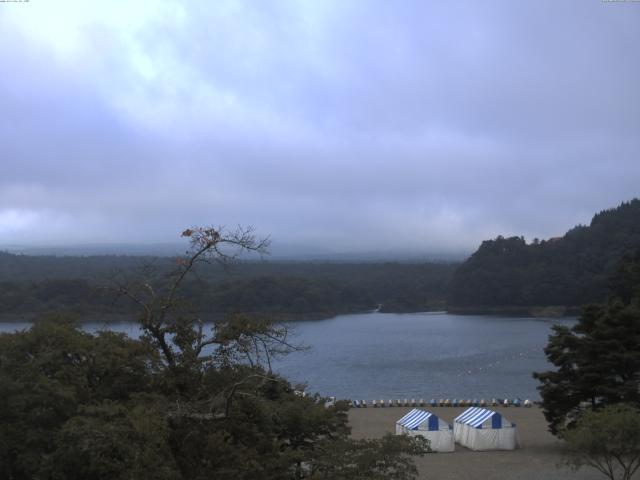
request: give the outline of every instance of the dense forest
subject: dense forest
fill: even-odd
[[[531,307],[559,306],[570,311],[582,304],[605,301],[607,291],[608,279],[618,262],[626,253],[634,251],[640,246],[640,200],[634,199],[613,209],[605,210],[595,215],[589,226],[578,226],[570,230],[562,237],[528,243],[521,237],[499,238],[492,240],[484,241],[476,252],[455,271],[448,289],[448,305],[450,310],[461,312],[470,311],[515,311],[530,312]]]
[[[252,261],[236,262],[225,268],[218,264],[201,265],[183,288],[190,309],[217,317],[236,312],[270,315],[280,319],[322,318],[342,313],[360,312],[379,308],[387,312],[409,312],[446,309],[458,313],[494,313],[549,314],[576,313],[580,305],[606,299],[608,277],[624,254],[640,247],[640,200],[635,199],[595,215],[589,226],[577,226],[561,237],[527,243],[523,237],[498,238],[484,241],[476,252],[462,264],[446,263],[372,263]],[[0,252],[0,311],[5,319],[56,311],[101,315],[128,315],[135,311],[134,305],[111,294],[108,288],[117,279],[152,270],[161,274],[175,268],[175,258],[116,255],[86,256],[29,256]]]
[[[297,480],[416,479],[418,472],[412,458],[428,453],[430,444],[424,439],[389,435],[377,440],[351,440],[347,414],[350,403],[300,394],[297,388],[271,370],[271,359],[300,350],[291,340],[286,326],[237,314],[213,325],[209,332],[203,329],[199,313],[185,316],[182,283],[195,275],[196,265],[222,258],[218,246],[224,244],[241,245],[244,250],[262,251],[262,243],[250,235],[201,228],[187,231],[193,247],[171,271],[145,272],[136,278],[117,285],[122,294],[137,301],[139,325],[144,334],[136,340],[107,329],[92,336],[67,316],[59,314],[32,325],[31,329],[0,335],[0,477],[13,480],[50,479],[81,480],[144,479],[170,480],[231,479]]]
[[[456,265],[447,263],[343,263],[275,262],[263,261],[259,262],[238,262],[224,268],[216,264],[199,266],[196,276],[184,284],[183,289],[191,309],[213,315],[221,315],[238,311],[249,313],[260,313],[282,318],[319,318],[341,313],[358,312],[376,309],[380,304],[383,311],[402,312],[444,309],[447,285]],[[136,309],[126,300],[116,298],[108,289],[115,279],[151,269],[161,272],[168,272],[175,267],[175,259],[167,257],[106,256],[27,256],[0,252],[0,311],[9,318],[15,318],[16,314],[29,315],[51,311],[65,311],[78,313],[127,315]]]

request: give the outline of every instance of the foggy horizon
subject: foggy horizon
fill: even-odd
[[[328,246],[310,245],[282,242],[268,235],[262,236],[256,231],[258,237],[268,239],[269,245],[266,253],[257,255],[246,251],[239,259],[252,260],[285,260],[302,261],[306,260],[317,261],[410,261],[414,260],[435,261],[462,261],[471,255],[484,240],[494,240],[499,234],[494,237],[482,239],[477,245],[470,249],[451,249],[443,248],[434,250],[420,249],[382,249],[374,250],[350,249],[342,250]],[[110,242],[106,243],[94,242],[77,243],[67,242],[56,244],[0,244],[0,251],[31,255],[142,255],[163,256],[183,254],[188,247],[188,243],[183,239],[170,242]],[[523,238],[528,245],[536,240],[543,241],[560,237],[574,228],[590,225],[590,220],[583,223],[577,223],[554,237],[542,238],[538,237],[527,238],[522,235],[511,235]],[[598,210],[593,215],[619,206]],[[214,228],[228,229],[224,226],[218,226]]]
[[[397,252],[401,255],[468,255],[485,240],[501,235],[543,239],[560,236],[578,224],[588,224],[595,213],[640,196],[640,56],[640,7],[632,2],[458,2],[454,7],[443,2],[235,2],[179,2],[172,0],[136,5],[118,1],[91,5],[81,1],[0,3],[0,29],[2,74],[0,78],[0,249],[12,246],[29,248],[104,245],[180,245],[179,232],[193,225],[253,225],[258,236],[269,236],[278,248],[321,255]]]

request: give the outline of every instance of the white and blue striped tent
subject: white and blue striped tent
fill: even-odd
[[[473,450],[512,450],[518,447],[518,439],[515,425],[504,418],[499,412],[479,407],[473,407],[466,410],[454,419],[454,438],[457,443]]]
[[[419,435],[424,437],[429,440],[431,449],[436,452],[453,452],[455,447],[452,427],[434,414],[420,409],[413,409],[396,422],[396,434],[403,434],[412,436]]]

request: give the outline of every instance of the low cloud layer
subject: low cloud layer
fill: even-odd
[[[280,243],[305,245],[337,251],[471,251],[483,239],[501,234],[543,238],[560,234],[573,225],[588,222],[593,213],[639,195],[640,175],[640,4],[634,2],[566,1],[502,2],[430,2],[410,1],[142,2],[37,2],[0,4],[0,245],[59,245],[67,243],[171,242],[186,225],[251,224]]]

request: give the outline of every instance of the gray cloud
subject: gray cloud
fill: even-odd
[[[146,6],[112,2],[93,11],[76,2],[9,4],[0,8],[0,41],[2,45],[0,87],[0,243],[48,244],[114,241],[172,242],[183,227],[194,224],[251,224],[281,242],[323,246],[336,250],[471,251],[483,238],[523,233],[527,238],[556,236],[575,224],[588,222],[593,213],[638,195],[640,175],[640,60],[638,56],[640,5],[629,2],[372,2],[166,2]]]

